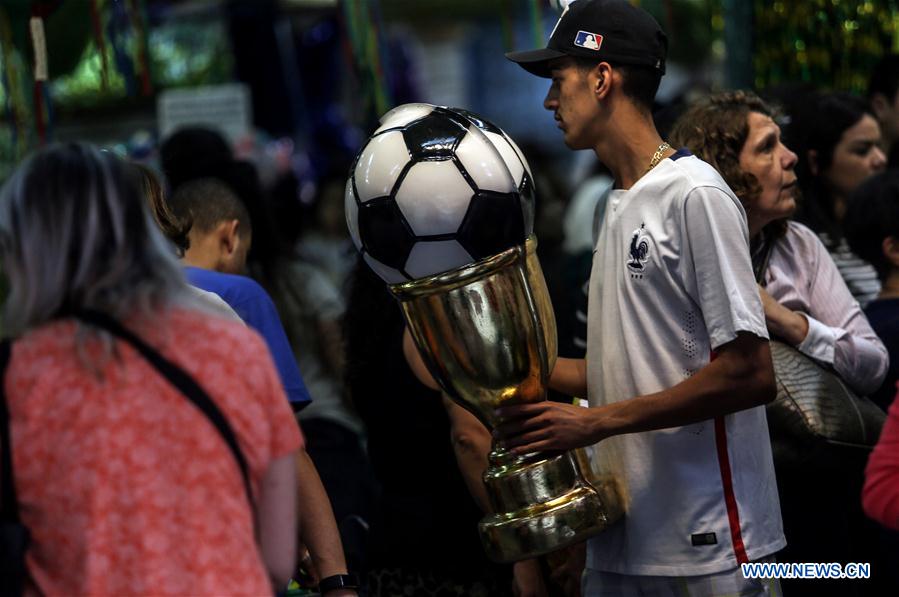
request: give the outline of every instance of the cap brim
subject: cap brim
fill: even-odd
[[[541,48],[543,49],[505,53],[506,58],[516,63],[529,72],[535,75],[545,78],[551,78],[551,73],[549,66],[550,61],[559,58],[567,56],[564,52],[548,48]]]

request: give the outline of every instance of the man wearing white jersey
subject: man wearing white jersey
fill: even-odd
[[[608,199],[595,246],[589,296],[587,359],[559,359],[550,379],[554,388],[574,396],[588,396],[590,409],[550,402],[501,408],[498,434],[516,453],[570,449],[597,443],[605,467],[619,477],[628,507],[623,520],[589,541],[583,585],[586,595],[779,595],[776,581],[743,579],[740,563],[768,559],[785,545],[763,404],[774,398],[775,388],[764,313],[750,263],[746,217],[739,201],[715,169],[683,149],[676,151],[661,139],[651,119],[651,105],[666,63],[667,39],[653,18],[625,0],[576,0],[566,8],[545,49],[506,55],[530,72],[553,80],[543,106],[552,111],[570,149],[592,149],[617,181]]]

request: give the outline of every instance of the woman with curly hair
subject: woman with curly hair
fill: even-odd
[[[885,349],[852,297],[822,242],[808,227],[788,220],[797,208],[798,180],[795,171],[798,156],[783,144],[773,110],[755,94],[737,91],[717,94],[690,108],[676,123],[671,136],[673,142],[686,147],[717,168],[741,201],[747,214],[754,268],[761,274],[760,289],[770,332],[812,358],[831,365],[844,380],[859,393],[866,394],[877,388],[886,371],[887,357]]]
[[[888,354],[847,287],[823,243],[811,229],[789,220],[797,208],[797,155],[783,144],[773,109],[753,93],[737,91],[715,94],[688,109],[674,126],[670,142],[686,147],[718,170],[743,204],[747,216],[753,264],[759,283],[767,324],[771,335],[821,363],[831,365],[847,384],[863,395],[876,389],[887,372]],[[863,561],[853,549],[850,526],[860,519],[859,496],[863,461],[835,485],[831,475],[788,469],[776,461],[783,519],[788,546],[781,556],[788,561]],[[785,589],[790,595],[810,589],[814,595],[827,595],[827,588],[819,581]],[[853,587],[838,587],[836,595],[852,595]],[[823,539],[819,526],[827,520],[828,532]]]

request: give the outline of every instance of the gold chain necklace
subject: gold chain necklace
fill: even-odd
[[[654,153],[649,165],[644,174],[651,170],[659,164],[663,158],[665,152],[671,148],[670,144],[667,142],[663,142]]]

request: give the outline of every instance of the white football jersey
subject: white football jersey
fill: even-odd
[[[746,218],[743,207],[716,170],[684,150],[663,161],[628,190],[611,191],[595,248],[589,291],[587,373],[590,405],[596,406],[656,392],[678,384],[709,363],[715,349],[732,340],[742,331],[768,338],[763,309],[751,267]],[[623,520],[589,541],[587,566],[595,569],[631,575],[687,576],[720,572],[773,553],[785,546],[764,406],[682,427],[618,436],[597,444],[600,466],[620,477],[628,510]]]

